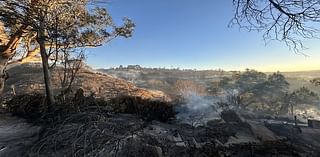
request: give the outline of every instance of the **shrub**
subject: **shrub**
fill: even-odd
[[[57,104],[55,105],[52,113],[48,113],[45,103],[45,96],[40,94],[28,94],[22,95],[15,96],[7,102],[7,107],[9,111],[15,115],[29,119],[33,120],[34,119],[49,118],[49,117],[53,118],[59,116],[65,116],[69,114],[87,112],[93,111],[122,113],[135,114],[140,116],[146,120],[157,120],[163,122],[167,121],[175,116],[175,113],[172,104],[164,101],[143,99],[141,97],[123,96],[114,98],[109,101],[105,101],[100,99],[97,99],[92,96],[87,97],[82,95],[77,95],[73,98],[68,98],[63,101],[57,98]]]
[[[46,108],[44,105],[45,100],[45,96],[44,96],[40,94],[27,94],[25,95],[19,95],[15,96],[10,100],[7,103],[6,102],[8,111],[14,114],[15,115],[23,117],[28,119],[32,119],[36,118],[41,117],[44,112],[46,112]]]
[[[141,97],[123,96],[122,97],[118,97],[110,100],[109,104],[113,107],[114,111],[120,113],[125,113],[136,114],[142,116],[144,119],[149,120],[158,120],[162,122],[165,122],[169,120],[174,117],[176,113],[175,112],[173,108],[173,104],[166,102],[157,100],[153,100],[143,99]]]

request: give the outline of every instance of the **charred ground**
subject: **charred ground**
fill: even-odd
[[[26,88],[19,88],[16,96],[12,96],[11,89],[7,89],[8,96],[2,103],[2,118],[0,131],[5,133],[0,136],[1,156],[129,156],[226,156],[319,156],[319,148],[320,130],[317,125],[308,125],[305,121],[295,120],[291,117],[279,116],[265,112],[254,112],[245,108],[240,108],[228,99],[217,101],[207,95],[187,93],[176,99],[163,99],[169,96],[163,94],[159,97],[152,91],[136,87],[131,83],[111,77],[107,74],[97,73],[90,70],[83,70],[78,80],[88,84],[82,89],[76,84],[72,93],[66,97],[56,96],[57,103],[52,111],[48,111],[45,105],[45,97],[41,94],[41,90],[37,93],[31,93],[24,89],[30,88],[33,83],[26,83]],[[101,93],[117,92],[121,94],[103,96],[98,93],[90,93],[90,89],[86,89],[91,83],[105,88],[100,89]],[[203,109],[191,111],[196,101],[198,105],[209,107],[205,109],[215,114],[202,114]],[[28,65],[30,69],[25,75],[30,77],[30,82],[35,80],[37,70]],[[199,86],[193,85],[188,90],[202,90]],[[181,121],[181,112],[185,112],[186,120]],[[15,76],[8,82],[17,85],[18,81],[14,81]],[[109,84],[102,80],[109,80],[119,85]],[[140,95],[129,91],[137,91],[144,94]],[[198,99],[188,99],[183,96],[195,97]],[[174,88],[184,92],[185,88]],[[16,67],[8,70],[17,71]],[[184,84],[184,80],[180,84]]]

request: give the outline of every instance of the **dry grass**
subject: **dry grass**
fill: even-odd
[[[169,101],[170,99],[167,95],[162,92],[158,91],[152,91],[145,89],[136,87],[135,85],[127,81],[115,78],[111,76],[97,72],[93,70],[86,68],[82,68],[79,72],[76,78],[72,87],[73,92],[80,88],[84,90],[85,95],[94,95],[95,97],[102,98],[106,100],[119,96],[127,95],[128,96],[138,96],[147,99],[160,99]],[[35,93],[44,93],[44,87],[42,69],[40,64],[35,64],[27,63],[25,64],[17,65],[9,68],[8,72],[10,76],[6,83],[4,95],[7,97],[12,97],[12,87],[14,87],[16,95]],[[59,95],[61,87],[60,84],[59,72],[59,68],[57,68],[52,70],[52,79],[54,87],[54,93]]]

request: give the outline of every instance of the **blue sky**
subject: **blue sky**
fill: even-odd
[[[320,41],[314,40],[309,40],[304,43],[310,49],[302,51],[310,56],[308,57],[298,55],[288,49],[283,43],[275,42],[265,45],[261,33],[244,31],[235,26],[229,29],[228,24],[233,15],[232,0],[126,0],[112,0],[108,6],[109,11],[117,24],[121,24],[122,17],[128,17],[136,23],[135,31],[132,38],[127,39],[119,38],[98,48],[88,50],[88,63],[95,68],[104,68],[122,65],[139,64],[146,67],[175,67],[195,69],[215,69],[222,68],[228,70],[243,70],[246,68],[254,68],[263,71],[288,71],[320,69],[320,63],[317,62],[320,58]]]

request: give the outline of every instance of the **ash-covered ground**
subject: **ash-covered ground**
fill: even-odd
[[[89,97],[83,97],[82,106],[76,107],[79,111],[52,117],[47,118],[44,124],[41,120],[44,116],[36,123],[31,123],[29,118],[25,117],[31,111],[27,111],[36,101],[28,104],[28,95],[15,100],[10,101],[7,105],[23,100],[27,103],[23,111],[11,104],[13,113],[28,119],[17,118],[8,114],[2,114],[0,132],[1,156],[112,156],[125,157],[130,156],[139,157],[148,156],[162,157],[193,156],[197,157],[214,156],[232,156],[236,157],[259,156],[315,156],[319,156],[320,136],[319,122],[313,121],[306,123],[296,120],[275,117],[265,114],[261,114],[233,109],[221,110],[218,106],[212,107],[208,100],[202,100],[198,97],[194,96],[186,106],[172,106],[172,110],[162,107],[166,105],[155,101],[146,102],[145,100],[133,97],[129,98],[119,98],[108,103],[104,103]],[[168,114],[166,118],[162,115],[171,111],[179,111],[174,115]],[[200,107],[191,105],[196,102],[201,103]],[[33,101],[38,97],[32,97]],[[154,111],[154,105],[158,107]]]

